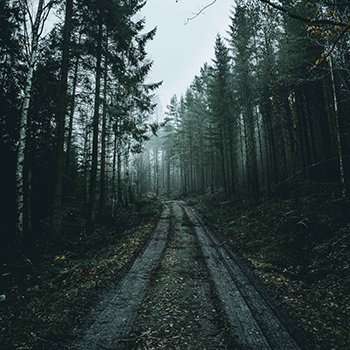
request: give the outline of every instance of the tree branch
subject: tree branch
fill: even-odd
[[[213,0],[211,3],[205,6],[197,13],[192,17],[188,18],[187,19],[185,23],[186,26],[189,22],[190,21],[194,19],[200,15],[202,13],[209,7],[213,5],[214,5],[214,2],[215,4],[217,0]]]
[[[331,55],[335,48],[337,44],[342,37],[347,31],[350,27],[350,22],[345,28],[344,30],[338,37],[333,44],[330,50],[329,50],[327,54],[323,54],[321,59],[319,59],[316,63],[311,69],[312,70],[317,67]],[[320,63],[317,63],[318,62]]]
[[[349,25],[348,23],[340,22],[336,22],[332,20],[322,19],[310,18],[301,16],[280,5],[274,3],[270,0],[257,0],[259,1],[266,4],[275,9],[281,12],[286,14],[290,17],[294,19],[296,19],[305,23],[309,23],[315,25],[330,25],[335,26],[346,27],[348,30]],[[192,20],[196,18],[202,13],[209,7],[215,4],[217,0],[213,0],[211,3],[205,6],[197,13],[193,16],[187,19],[185,23],[186,26],[191,20]],[[337,4],[330,4],[329,2],[329,5],[333,5],[337,6]],[[342,5],[344,4],[340,4],[338,5]],[[178,0],[175,1],[178,2]]]
[[[275,9],[276,9],[286,14],[290,17],[304,22],[306,23],[319,24],[337,26],[344,27],[348,27],[348,23],[341,22],[337,23],[331,20],[324,19],[308,18],[298,15],[285,8],[284,7],[277,4],[272,3],[270,0],[259,0],[259,1],[268,5]]]

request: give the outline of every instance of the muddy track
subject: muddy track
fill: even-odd
[[[120,280],[102,309],[97,307],[79,333],[79,338],[71,348],[88,350],[107,349],[150,349],[154,348],[173,349],[273,349],[294,350],[307,349],[293,333],[295,328],[291,327],[286,318],[281,316],[276,308],[253,283],[248,273],[224,242],[219,240],[214,230],[209,227],[198,212],[183,202],[165,202],[165,208],[161,219],[154,233],[144,251],[135,261],[128,273]]]
[[[292,331],[284,321],[276,309],[259,290],[255,287],[250,278],[237,260],[234,255],[227,247],[224,242],[220,242],[215,233],[205,222],[195,210],[182,202],[181,204],[195,228],[208,268],[215,283],[221,301],[224,309],[239,341],[240,344],[249,349],[256,349],[267,350],[271,349],[290,350],[299,350],[301,349],[297,342],[292,335]]]
[[[88,325],[83,325],[84,332],[80,339],[75,342],[74,347],[76,349],[88,350],[103,349],[118,349],[125,343],[127,335],[131,332],[137,313],[148,286],[152,273],[156,268],[163,251],[166,245],[170,222],[170,208],[166,205],[159,223],[145,250],[135,261],[128,273],[121,279],[116,287],[112,292],[112,298],[105,303],[106,305],[103,309],[96,312],[88,319]]]

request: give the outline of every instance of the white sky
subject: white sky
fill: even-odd
[[[187,18],[191,17],[206,5],[212,2],[212,0],[179,0],[176,4],[176,0],[148,0],[140,15],[146,17],[146,31],[158,26],[154,40],[149,42],[146,49],[154,64],[149,76],[151,82],[157,82],[163,79],[163,84],[157,91],[163,110],[169,102],[171,97],[175,94],[179,97],[184,93],[205,62],[211,64],[214,57],[215,36],[219,33],[227,38],[226,32],[229,28],[230,16],[234,0],[219,0],[196,18],[185,25]]]

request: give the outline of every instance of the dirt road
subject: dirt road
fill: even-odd
[[[291,350],[306,349],[299,332],[277,308],[261,288],[254,283],[248,271],[236,256],[206,223],[196,211],[183,202],[166,202],[164,212],[155,232],[142,254],[136,260],[130,270],[95,308],[83,326],[75,331],[77,339],[71,348],[88,350],[103,349],[276,349]]]

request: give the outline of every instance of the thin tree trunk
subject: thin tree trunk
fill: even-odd
[[[268,41],[266,33],[265,35],[265,41],[267,56],[268,65],[269,71],[269,75],[271,86],[271,92],[274,112],[273,117],[274,115],[274,122],[276,130],[278,153],[279,158],[278,161],[278,168],[279,182],[281,182],[285,179],[286,175],[286,159],[284,145],[282,129],[281,120],[279,109],[278,101],[275,84],[273,76],[272,69],[270,54],[270,44]]]
[[[118,196],[118,205],[121,206],[123,205],[122,187],[121,170],[122,165],[121,156],[121,149],[120,145],[118,145],[117,158],[117,170],[118,168],[117,175],[117,182],[118,186],[117,190]]]
[[[16,180],[17,214],[17,221],[16,225],[17,233],[21,240],[23,236],[24,225],[23,221],[24,217],[24,171],[23,171],[25,159],[26,133],[28,120],[28,114],[31,96],[33,77],[39,41],[39,28],[43,10],[44,0],[39,0],[37,13],[32,30],[32,35],[31,50],[29,60],[29,64],[26,79],[22,109],[19,127],[19,136],[16,169]]]
[[[27,134],[27,141],[25,151],[25,157],[26,161],[25,162],[23,171],[24,175],[24,205],[23,210],[24,214],[23,218],[24,228],[24,233],[23,231],[24,237],[23,242],[24,244],[33,248],[32,230],[31,209],[32,187],[32,162],[29,156],[31,152],[32,148],[32,141],[30,137],[31,129],[31,121],[28,117]]]
[[[262,186],[265,185],[265,169],[263,153],[262,142],[261,134],[260,123],[258,119],[257,121],[257,128],[259,147],[259,153],[261,165],[261,172]],[[257,110],[257,119],[259,116],[258,107]]]
[[[297,127],[296,113],[295,106],[295,94],[293,89],[292,88],[290,92],[291,98],[292,120],[292,130],[293,144],[292,165],[292,175],[296,174],[297,172],[297,166],[298,148]],[[297,182],[297,178],[298,177],[294,176],[294,185],[295,199],[298,200],[299,196]]]
[[[249,104],[247,107],[248,119],[248,126],[247,130],[248,134],[248,158],[249,164],[248,166],[250,170],[250,175],[249,175],[251,182],[251,188],[254,196],[258,196],[260,192],[259,187],[258,173],[257,166],[257,160],[256,147],[254,131],[255,130],[254,125],[253,118],[254,118],[252,110]]]
[[[80,58],[80,56],[77,56],[74,69],[73,85],[72,90],[72,94],[70,103],[69,120],[68,133],[67,144],[66,165],[66,171],[67,175],[69,173],[70,163],[70,157],[72,140],[73,128],[73,121],[75,108],[75,104],[76,90],[78,79],[78,73]],[[79,44],[81,43],[81,39],[82,33],[80,33],[79,40]]]
[[[339,124],[338,104],[337,99],[335,84],[333,69],[333,66],[332,57],[330,54],[329,58],[331,74],[332,85],[333,91],[334,109],[335,113],[336,128],[336,132],[338,148],[339,167],[340,171],[340,178],[342,186],[342,197],[345,201],[346,197],[346,189],[344,172],[343,157],[341,144],[341,140]]]
[[[112,216],[114,216],[115,212],[116,193],[115,182],[116,164],[117,146],[117,135],[115,131],[114,136],[113,153],[113,157],[112,176],[112,207],[111,212],[112,210]]]
[[[246,188],[247,188],[247,176],[246,174],[248,173],[246,168],[244,160],[247,157],[244,157],[244,150],[243,146],[245,146],[246,153],[247,153],[246,130],[245,123],[243,115],[241,118],[242,122],[240,124],[240,137],[241,159],[242,173],[243,187]]]
[[[139,185],[139,199],[140,201],[143,193],[143,181],[142,176],[143,178],[142,173],[142,165],[143,161],[142,152],[140,153],[139,164],[139,173],[138,171],[139,179],[138,177]]]
[[[158,197],[159,193],[159,169],[158,152],[158,146],[157,146],[155,154],[155,190],[154,188],[156,197]]]
[[[96,75],[95,98],[94,104],[93,127],[93,134],[92,157],[92,162],[90,180],[89,202],[88,209],[87,228],[87,232],[91,234],[94,232],[95,223],[96,205],[97,172],[98,154],[98,144],[99,122],[100,96],[101,74],[102,41],[102,32],[103,28],[102,21],[102,7],[99,11],[98,22],[98,35],[97,39],[96,64]]]
[[[108,66],[107,57],[105,57],[104,78],[104,89],[103,94],[104,96],[103,101],[102,124],[101,147],[101,162],[100,185],[100,207],[104,209],[106,198],[106,173],[105,169],[106,165],[106,129],[107,107],[107,88],[108,70]],[[107,44],[108,46],[108,39]]]
[[[235,168],[234,159],[235,161],[234,152],[234,142],[233,138],[234,132],[231,122],[230,129],[229,137],[230,151],[230,157],[231,175],[231,191],[233,196],[236,192],[235,183]]]
[[[262,119],[262,124],[263,138],[264,146],[266,161],[266,179],[267,183],[268,195],[270,195],[271,191],[271,167],[269,158],[268,145],[267,135],[266,128],[265,120],[263,114],[261,115]]]
[[[170,162],[171,158],[170,150],[168,148],[167,153],[167,195],[168,199],[170,196],[171,185],[171,181],[170,174],[171,166]]]
[[[88,126],[85,126],[84,135],[84,179],[85,181],[84,186],[85,196],[84,194],[85,199],[85,203],[88,204],[89,202],[89,157],[91,150],[90,141],[90,131]]]
[[[214,150],[213,139],[212,124],[210,124],[210,157],[211,167],[210,165],[211,171],[211,194],[214,194],[214,172],[215,168],[214,163],[214,153],[213,155]]]
[[[225,161],[224,148],[223,141],[224,143],[223,136],[223,130],[221,126],[220,131],[220,146],[221,164],[222,178],[224,190],[224,197],[227,198],[227,187],[226,183],[225,166]]]

